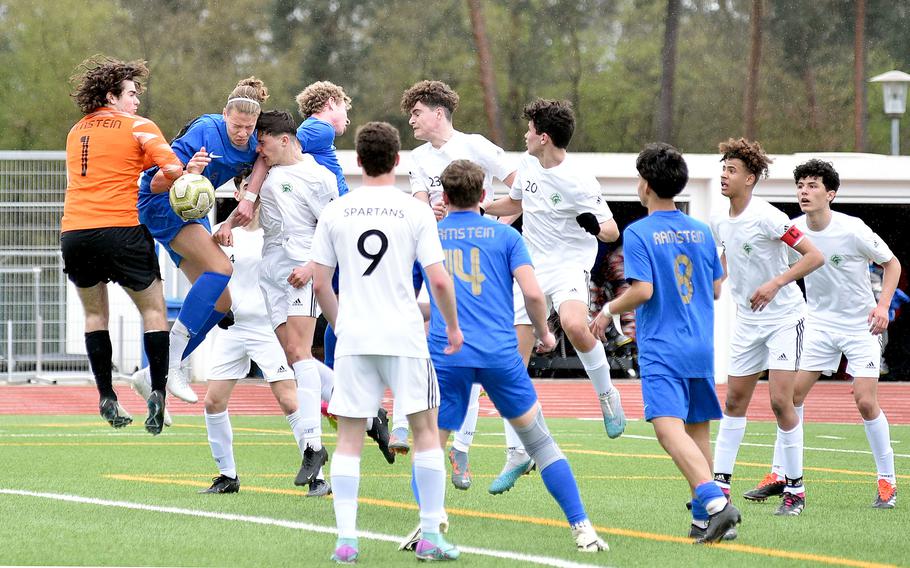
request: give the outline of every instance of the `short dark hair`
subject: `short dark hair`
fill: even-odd
[[[768,170],[769,164],[773,162],[766,154],[759,142],[755,141],[750,141],[744,138],[735,139],[731,138],[719,144],[719,151],[723,155],[721,161],[725,161],[729,159],[738,159],[742,161],[747,169],[756,177],[756,184],[759,179],[768,177]]]
[[[391,172],[395,165],[396,158],[400,150],[400,138],[398,130],[388,122],[370,122],[359,127],[356,133],[355,150],[361,166],[368,176],[374,177]]]
[[[555,100],[538,98],[524,107],[522,116],[533,123],[535,130],[539,133],[546,133],[558,149],[566,149],[573,135],[575,126],[575,118],[571,103],[564,100]]]
[[[459,96],[449,85],[441,81],[424,80],[413,85],[403,93],[400,105],[403,112],[409,114],[416,103],[420,102],[432,108],[442,107],[446,112],[447,118],[451,121],[452,115],[458,107]]]
[[[636,167],[640,176],[646,181],[651,189],[662,199],[672,198],[682,192],[688,181],[688,170],[687,165],[681,153],[674,147],[665,143],[653,143],[647,145],[638,156],[636,162]]]
[[[483,186],[485,175],[481,167],[470,160],[461,159],[451,162],[442,172],[440,179],[444,192],[451,204],[459,208],[472,208],[481,201],[484,190]]]
[[[797,166],[794,170],[794,180],[797,184],[801,179],[812,177],[820,178],[826,190],[837,192],[839,188],[840,182],[839,175],[834,168],[832,163],[817,159],[812,159]]]
[[[258,117],[256,124],[256,129],[258,133],[273,136],[278,136],[286,134],[296,138],[296,132],[297,126],[291,114],[287,111],[272,110],[262,112]]]
[[[123,81],[132,80],[135,84],[137,93],[142,93],[142,82],[149,76],[149,71],[144,60],[138,60],[126,62],[103,55],[95,55],[80,63],[70,81],[74,87],[74,91],[70,94],[84,115],[90,114],[99,108],[109,105],[106,94],[111,93],[118,97],[122,96],[123,86]]]

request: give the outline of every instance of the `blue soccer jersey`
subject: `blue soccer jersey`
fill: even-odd
[[[531,259],[519,233],[507,225],[482,217],[475,212],[453,212],[438,224],[438,231],[446,257],[446,266],[453,279],[456,293],[459,324],[464,336],[464,344],[460,352],[453,355],[442,354],[447,342],[444,321],[435,302],[431,297],[432,312],[429,335],[429,349],[434,361],[444,361],[446,366],[456,366],[482,368],[500,367],[517,354],[517,340],[514,329],[513,286],[513,273],[518,267],[531,264]]]
[[[626,278],[653,284],[652,298],[636,309],[637,338],[642,378],[654,375],[687,378],[714,378],[714,309],[713,282],[724,275],[709,226],[678,211],[658,211],[629,225],[623,232]]]
[[[311,116],[302,122],[297,130],[297,137],[301,144],[303,151],[312,155],[319,164],[327,168],[336,176],[339,190],[339,196],[346,194],[349,190],[336,154],[336,149],[334,145],[335,129],[329,122]]]

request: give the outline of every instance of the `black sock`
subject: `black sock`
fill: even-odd
[[[101,397],[117,398],[112,386],[112,346],[108,330],[99,330],[93,332],[85,333],[85,344],[90,365]]]
[[[164,390],[166,385],[169,356],[169,332],[165,331],[149,331],[144,334],[144,345],[146,354],[149,364],[149,371],[151,379],[152,390]]]

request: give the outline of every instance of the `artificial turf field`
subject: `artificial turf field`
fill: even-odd
[[[217,472],[208,449],[203,420],[197,416],[175,416],[176,425],[155,439],[143,431],[140,419],[127,429],[114,431],[95,416],[0,416],[0,565],[237,566],[328,565],[334,542],[334,515],[329,498],[307,498],[293,483],[300,457],[285,420],[279,416],[233,416],[235,452],[242,489],[235,495],[197,495]],[[689,523],[686,484],[654,438],[650,424],[632,420],[622,438],[609,441],[599,420],[548,419],[550,427],[572,465],[589,515],[611,550],[597,554],[578,553],[558,506],[549,497],[537,472],[522,478],[511,492],[491,497],[485,489],[501,467],[505,450],[500,419],[481,418],[471,455],[474,484],[466,493],[448,485],[446,501],[451,526],[448,538],[463,550],[458,566],[546,565],[551,566],[849,566],[910,565],[910,504],[899,496],[898,507],[891,511],[871,509],[875,488],[874,466],[861,425],[806,423],[807,509],[796,518],[774,517],[777,499],[760,504],[734,498],[744,517],[738,541],[710,546],[695,546],[685,537]],[[412,553],[398,552],[396,542],[418,523],[409,487],[410,461],[401,458],[391,467],[368,439],[363,459],[358,528],[371,534],[360,536],[360,565],[415,565]],[[773,423],[750,421],[734,479],[734,496],[756,484],[769,467],[775,428]],[[897,472],[907,471],[910,426],[892,426]],[[335,436],[326,424],[325,442],[332,451]],[[910,475],[898,475],[900,486]]]

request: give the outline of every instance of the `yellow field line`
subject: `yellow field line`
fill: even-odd
[[[709,546],[747,554],[834,565],[862,568],[895,568],[895,565],[870,562],[816,554],[721,542]],[[446,513],[457,516],[497,520],[552,527],[567,528],[567,521],[528,516],[487,512],[468,509],[448,508]],[[601,526],[595,526],[596,530],[602,533],[651,541],[683,544],[692,547],[692,540],[688,538],[634,530]],[[192,481],[120,474],[107,474],[102,477],[118,480],[144,482],[205,488],[209,483]],[[416,504],[380,499],[360,497],[357,503],[406,510],[418,510]],[[302,490],[245,486],[243,490],[260,493],[291,495],[306,495]]]

